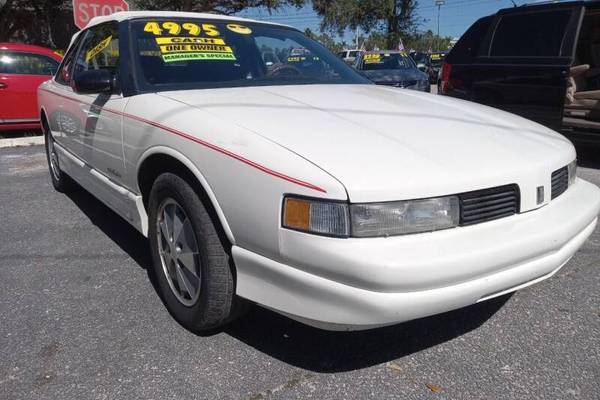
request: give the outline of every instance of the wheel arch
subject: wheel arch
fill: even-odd
[[[224,234],[231,245],[235,245],[235,239],[225,216],[218,202],[218,201],[207,180],[194,164],[192,161],[182,154],[171,148],[162,146],[156,146],[149,149],[141,156],[137,165],[135,179],[142,197],[144,205],[147,210],[149,194],[154,181],[161,173],[170,172],[185,175],[181,177],[190,181],[189,183],[196,189],[200,191],[199,195],[209,208],[220,224]]]
[[[40,124],[42,128],[42,131],[44,128],[44,121],[49,127],[49,122],[46,111],[44,106],[41,106],[40,109],[40,115],[39,120],[40,118]]]

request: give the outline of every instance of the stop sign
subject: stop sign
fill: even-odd
[[[93,17],[108,15],[121,11],[129,11],[129,6],[127,2],[123,0],[73,0],[73,8],[75,25],[81,29],[83,29]]]

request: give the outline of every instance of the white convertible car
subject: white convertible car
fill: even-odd
[[[157,283],[166,307],[181,324],[192,330],[212,329],[234,318],[243,298],[311,325],[337,330],[366,329],[444,312],[508,293],[551,277],[568,261],[596,227],[600,204],[600,189],[576,176],[576,154],[573,145],[562,136],[538,124],[495,109],[448,98],[371,84],[323,47],[291,27],[208,14],[157,12],[125,12],[95,19],[75,37],[56,76],[39,88],[39,105],[46,138],[50,175],[56,190],[67,191],[75,180],[149,238]],[[265,54],[277,55],[277,62],[265,62]]]

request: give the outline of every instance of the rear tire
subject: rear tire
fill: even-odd
[[[60,169],[60,166],[57,152],[52,135],[45,122],[43,124],[43,130],[45,141],[45,146],[49,172],[53,186],[58,192],[67,193],[73,189],[74,183],[70,177]]]
[[[235,285],[230,256],[224,245],[210,216],[195,190],[183,178],[171,173],[163,173],[154,181],[149,198],[149,239],[153,261],[153,271],[159,292],[168,310],[177,321],[186,328],[193,331],[204,331],[219,327],[232,319],[236,308]]]

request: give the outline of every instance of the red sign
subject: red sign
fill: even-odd
[[[103,16],[112,14],[117,12],[130,10],[127,2],[123,0],[73,0],[73,8],[75,25],[81,29],[83,29],[89,22],[93,18],[97,16]]]

